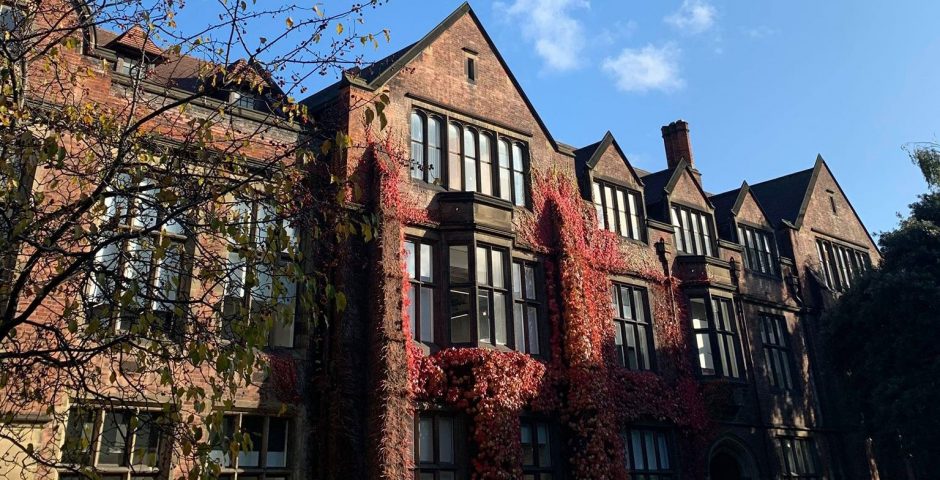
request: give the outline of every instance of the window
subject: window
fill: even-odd
[[[745,268],[753,272],[769,275],[776,275],[777,270],[773,246],[774,242],[773,236],[770,232],[744,225],[739,224],[737,230],[739,243],[744,247],[744,258]]]
[[[467,57],[466,62],[466,70],[467,78],[470,83],[475,83],[476,79],[476,66],[475,59],[471,57]]]
[[[249,239],[240,243],[230,238],[225,296],[223,303],[223,336],[234,341],[242,336],[243,332],[234,330],[232,319],[240,315],[261,319],[268,318],[273,319],[268,341],[271,347],[293,347],[297,287],[291,277],[292,253],[296,247],[296,234],[287,221],[282,219],[274,207],[259,201],[240,200],[232,206],[233,224],[239,231],[236,237]],[[254,260],[273,257],[276,263]]]
[[[507,200],[518,206],[527,206],[527,201],[525,179],[526,153],[524,145],[482,130],[452,122],[448,124],[448,188],[454,190],[472,191],[494,196]]]
[[[834,215],[838,215],[838,210],[834,192],[829,191],[829,199],[830,205],[832,212]]]
[[[136,410],[104,410],[81,406],[70,408],[62,450],[60,480],[84,477],[71,475],[67,469],[92,468],[100,472],[106,472],[105,478],[112,480],[132,480],[159,477],[161,465],[169,427],[161,413]]]
[[[815,479],[822,478],[814,442],[810,439],[806,438],[786,437],[777,437],[777,452],[781,467],[781,473],[784,478]]]
[[[612,306],[614,313],[615,343],[617,362],[631,370],[651,370],[654,349],[652,335],[652,327],[649,321],[647,295],[645,291],[635,287],[614,283],[612,287]]]
[[[433,246],[416,240],[406,240],[405,247],[407,272],[410,283],[408,313],[410,321],[410,331],[413,339],[430,344],[434,341],[434,303],[435,281],[433,269],[434,265]]]
[[[551,429],[548,423],[535,421],[528,419],[522,419],[520,423],[520,437],[522,449],[523,480],[552,480],[554,471],[552,456]]]
[[[211,433],[212,449],[209,454],[209,458],[221,467],[220,480],[286,480],[290,477],[289,448],[290,421],[286,418],[251,414],[235,414],[224,416],[219,428]],[[232,457],[233,444],[237,445],[238,454]]]
[[[0,6],[0,37],[5,54],[14,59],[18,57],[23,53],[21,44],[22,38],[21,34],[24,26],[24,19],[23,11],[13,6],[4,4]],[[10,38],[6,39],[6,33],[9,33]]]
[[[706,305],[706,298],[690,298],[692,326],[695,339],[701,375],[712,376],[718,376],[737,379],[743,377],[738,336],[735,325],[731,300],[714,296],[711,300],[710,309]]]
[[[85,292],[91,308],[91,315],[112,322],[114,314],[118,317],[117,328],[122,331],[130,331],[140,324],[142,319],[154,330],[178,339],[182,334],[182,320],[185,305],[184,294],[186,266],[186,233],[183,225],[171,217],[172,206],[160,201],[162,191],[155,181],[147,179],[135,183],[127,174],[116,177],[115,184],[105,199],[105,223],[116,223],[118,233],[131,233],[132,237],[125,241],[104,241],[95,254]]]
[[[509,340],[508,290],[507,281],[507,254],[502,250],[488,246],[476,246],[477,311],[478,339],[482,342],[486,342],[498,345],[507,345]]]
[[[708,214],[695,210],[680,206],[673,205],[671,209],[671,218],[674,230],[676,245],[679,252],[694,255],[713,255],[711,218]]]
[[[463,438],[462,426],[453,415],[427,412],[418,415],[414,444],[415,464],[415,480],[454,480],[458,478],[463,478],[464,460],[463,442],[459,440]]]
[[[411,112],[411,177],[431,184],[439,185],[442,183],[441,174],[442,121],[439,117],[426,115],[422,112]]]
[[[549,333],[544,332],[540,313],[541,309],[536,279],[537,264],[521,260],[513,261],[512,270],[512,285],[514,304],[513,312],[514,316],[514,329],[516,350],[534,355],[541,355],[543,350],[542,341]]]
[[[794,386],[791,371],[792,357],[788,339],[788,332],[785,317],[765,313],[761,313],[759,317],[763,347],[765,368],[772,387],[782,390],[791,390]]]
[[[599,228],[620,234],[621,236],[638,240],[643,240],[641,203],[639,193],[606,182],[596,181],[593,184],[593,198],[597,214]]]
[[[854,280],[860,275],[871,268],[871,262],[869,254],[864,251],[856,249],[824,239],[817,239],[817,251],[827,286],[834,291],[844,291],[851,287]]]
[[[142,78],[149,72],[150,68],[149,64],[144,59],[140,58],[118,57],[115,69],[118,73],[129,76],[136,79]]]
[[[650,429],[629,429],[623,435],[626,465],[631,478],[647,480],[668,480],[676,477],[676,472],[670,454],[670,442],[667,433],[663,431]]]

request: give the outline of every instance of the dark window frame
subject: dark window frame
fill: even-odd
[[[598,228],[616,233],[622,237],[646,243],[646,236],[644,202],[641,193],[622,185],[595,177],[592,181],[591,191],[598,222]],[[608,205],[607,192],[609,188],[612,193],[611,198],[613,206]],[[613,211],[613,222],[608,216]]]
[[[777,277],[779,272],[777,251],[775,237],[772,231],[739,222],[737,226],[738,243],[745,249],[742,253],[745,269],[753,273],[768,276]]]
[[[621,434],[624,445],[624,459],[630,478],[644,478],[662,480],[671,480],[679,477],[679,471],[676,445],[673,430],[666,428],[660,428],[643,425],[628,425]],[[650,461],[649,449],[651,445],[656,463],[655,468],[650,468]],[[633,441],[635,432],[640,434],[640,452],[636,451],[637,444]],[[643,468],[636,467],[638,457],[643,459]],[[663,449],[665,449],[665,466],[663,462]],[[653,438],[649,442],[648,438]]]
[[[413,439],[414,480],[453,480],[466,478],[468,467],[468,445],[466,431],[462,416],[445,410],[425,410],[417,412],[414,416]],[[424,420],[430,420],[432,427],[431,439],[433,452],[430,461],[421,460],[421,426]],[[451,462],[441,460],[441,425],[443,421],[449,421],[451,434]]]
[[[822,466],[814,438],[788,435],[781,435],[776,437],[775,445],[781,477],[787,479],[819,480],[824,478]]]
[[[748,379],[743,351],[742,338],[738,325],[734,302],[732,298],[713,295],[709,294],[699,295],[690,295],[690,322],[692,326],[693,340],[698,358],[696,362],[700,375],[711,378],[723,378],[736,382],[744,382]],[[697,300],[703,300],[707,322],[705,326],[696,326],[691,305]],[[699,339],[703,336],[708,339],[708,353],[711,357],[713,368],[707,369],[702,363],[702,347],[698,347]],[[723,312],[728,312],[729,316],[724,316]],[[724,309],[719,307],[725,305]]]
[[[558,477],[558,470],[561,464],[557,448],[559,441],[557,430],[553,423],[544,418],[531,416],[522,416],[520,420],[520,442],[522,453],[522,464],[523,478],[527,480],[550,480]],[[545,434],[546,440],[546,447],[544,451],[540,450],[540,427]],[[526,457],[527,446],[531,448],[532,460],[528,464]],[[529,433],[529,443],[525,442],[524,436],[527,429]]]
[[[550,338],[550,330],[544,310],[544,298],[541,294],[544,290],[541,262],[517,258],[513,258],[511,263],[512,293],[512,302],[513,330],[515,350],[537,357],[545,358],[549,356],[548,338]],[[533,344],[531,336],[533,320],[537,337],[534,344],[537,349],[533,349]],[[535,292],[529,292],[527,278],[531,272],[532,278],[532,286]],[[534,313],[535,319],[530,318]]]
[[[411,113],[409,126],[411,151],[411,179],[434,185],[443,186],[445,181],[443,162],[445,155],[446,119],[440,115],[429,113],[423,110],[415,109]],[[431,122],[436,122],[438,129],[436,146],[432,145]],[[421,139],[415,139],[414,123],[416,119],[420,122]],[[431,154],[436,151],[437,158],[436,166],[432,163]],[[421,160],[414,158],[417,150],[421,151]]]
[[[712,215],[708,212],[673,202],[670,206],[670,217],[674,232],[674,240],[677,252],[681,255],[701,255],[714,257],[717,252],[717,240],[713,223]]]
[[[511,304],[512,300],[511,257],[509,249],[484,243],[477,243],[474,249],[474,263],[473,274],[476,286],[475,316],[477,321],[477,340],[491,345],[504,346],[508,348],[515,344],[515,332]],[[496,317],[499,310],[496,300],[497,296],[503,296],[503,320],[502,324],[504,339],[500,343],[499,334],[499,323]],[[480,302],[485,293],[490,311],[489,317],[485,319],[487,334],[484,334],[482,328],[484,321],[480,314]],[[501,264],[500,268],[501,280],[495,273],[494,251],[499,253]],[[487,278],[482,281],[480,277],[481,252]],[[498,279],[501,286],[497,283]]]
[[[787,327],[787,322],[784,316],[761,311],[758,315],[761,336],[764,365],[770,387],[779,392],[796,390],[796,380],[794,376],[796,369],[792,349],[791,336]]]
[[[871,256],[867,251],[825,238],[817,237],[816,242],[817,253],[820,265],[822,279],[826,281],[826,286],[834,291],[843,292],[849,289],[859,276],[871,269]]]
[[[404,242],[413,245],[414,258],[405,259],[407,279],[410,283],[409,296],[409,306],[410,334],[414,340],[429,345],[435,343],[437,332],[437,304],[439,296],[439,287],[443,282],[438,271],[438,244],[423,238],[409,237]],[[430,311],[430,317],[425,319],[421,307],[424,296],[427,291],[431,292]],[[422,261],[425,255],[430,255],[430,280],[425,280],[422,270]],[[412,264],[417,277],[411,277],[409,269]],[[424,335],[424,327],[429,327],[428,336]],[[427,253],[422,247],[427,247]]]
[[[656,357],[653,321],[649,304],[649,298],[647,289],[613,280],[611,291],[612,308],[614,312],[613,321],[615,332],[614,342],[616,359],[620,365],[630,370],[641,371],[656,371]],[[632,358],[625,341],[631,334],[636,344]],[[624,304],[623,299],[625,290],[629,298],[629,304]],[[642,305],[638,306],[636,302],[637,298],[641,299]],[[625,312],[626,307],[630,309],[629,316]],[[646,351],[642,351],[640,345],[645,345]]]

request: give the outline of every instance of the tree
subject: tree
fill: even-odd
[[[221,411],[247,392],[258,396],[272,347],[290,342],[295,301],[305,307],[303,321],[313,323],[344,303],[342,294],[330,286],[324,267],[303,256],[304,248],[322,236],[355,232],[353,219],[307,213],[336,211],[343,185],[327,185],[313,195],[311,173],[325,168],[324,156],[341,154],[345,138],[324,140],[304,107],[292,99],[305,93],[310,79],[359,64],[355,49],[378,44],[379,33],[356,32],[366,10],[382,4],[372,0],[329,11],[315,2],[193,2],[191,13],[175,0],[33,0],[0,5],[0,344],[0,444],[12,444],[0,462],[20,462],[29,469],[70,468],[74,474],[96,476],[95,466],[68,460],[84,456],[93,439],[82,433],[81,415],[70,416],[78,441],[57,448],[65,433],[68,408],[88,402],[106,408],[153,402],[160,407],[155,415],[135,415],[129,428],[161,430],[193,479],[219,472],[208,431],[220,430]],[[56,426],[55,436],[36,442],[23,437],[22,421],[37,418]],[[199,14],[199,29],[181,29],[176,19]],[[235,451],[249,441],[237,435],[228,444]],[[303,228],[304,243],[293,233]],[[115,38],[105,31],[127,32]]]
[[[902,220],[898,229],[882,234],[879,242],[883,259],[880,267],[867,274],[843,296],[825,318],[825,339],[834,366],[844,374],[843,378],[874,439],[880,467],[885,478],[906,478],[909,470],[920,478],[928,478],[940,470],[940,418],[934,406],[940,395],[940,318],[937,313],[940,309],[940,152],[937,145],[923,144],[912,149],[910,156],[921,169],[931,189],[911,205],[910,216]]]

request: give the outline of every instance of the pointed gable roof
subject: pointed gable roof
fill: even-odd
[[[752,185],[751,189],[760,200],[772,224],[779,227],[780,223],[799,228],[819,171],[823,164],[822,156],[818,156],[814,167]]]
[[[484,39],[544,134],[556,151],[565,152],[551,134],[504,59],[468,2],[465,1],[439,24],[418,41],[360,70],[350,70],[337,82],[312,95],[301,102],[309,108],[315,108],[331,100],[345,84],[354,84],[370,90],[375,90],[381,87],[401,71],[439,37],[465,15],[469,15],[479,30]]]
[[[601,141],[595,143],[581,148],[574,151],[575,159],[578,168],[586,167],[588,169],[593,169],[597,164],[606,150],[612,146],[614,147],[619,156],[623,159],[624,163],[630,171],[638,185],[643,186],[644,182],[638,173],[633,167],[611,132],[607,131]]]
[[[122,48],[138,51],[142,51],[146,54],[156,57],[163,57],[163,50],[150,40],[149,34],[138,25],[134,25],[129,29],[106,43],[105,48],[116,49]]]
[[[761,213],[770,225],[774,225],[774,222],[763,207],[756,195],[754,195],[749,184],[745,180],[739,188],[711,196],[710,199],[715,209],[715,220],[720,232],[724,232],[729,240],[733,229],[732,222],[732,218],[737,217],[748,195],[750,195]]]

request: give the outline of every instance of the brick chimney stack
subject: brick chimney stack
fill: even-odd
[[[689,162],[694,168],[693,157],[689,133],[688,123],[681,119],[662,127],[662,134],[666,153],[667,165],[669,169],[674,169],[679,163],[683,159]]]

